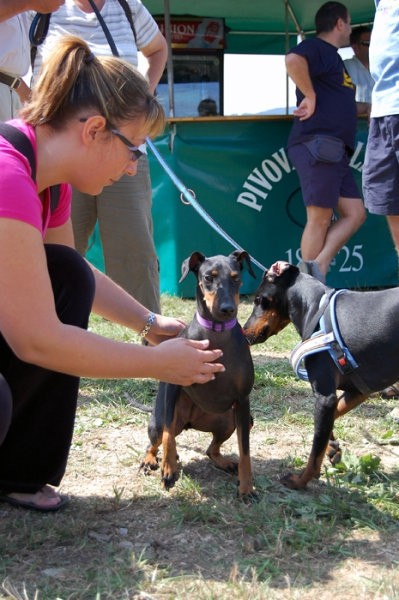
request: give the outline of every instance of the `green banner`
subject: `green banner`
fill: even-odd
[[[209,215],[241,246],[266,268],[277,260],[285,260],[297,264],[300,258],[300,241],[306,217],[297,175],[287,157],[285,146],[292,119],[278,117],[262,120],[220,120],[213,122],[178,122],[172,131],[157,140],[156,145],[168,164],[187,188],[193,190],[197,200]],[[195,250],[209,256],[230,253],[234,248],[227,242],[189,205],[182,203],[180,193],[155,158],[150,156],[153,188],[153,213],[156,245],[160,263],[161,291],[190,298],[195,292],[194,279],[189,277],[180,285],[181,262]],[[338,254],[327,276],[328,285],[341,288],[365,288],[397,285],[397,259],[385,218],[369,215],[365,223]],[[361,173],[368,128],[367,121],[359,119],[356,148],[350,164],[361,190]],[[263,272],[255,266],[257,280],[244,273],[243,293],[254,293]]]

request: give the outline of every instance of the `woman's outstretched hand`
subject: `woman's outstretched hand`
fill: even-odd
[[[223,354],[220,349],[208,350],[209,340],[192,340],[184,338],[175,338],[177,339],[168,340],[151,349],[151,351],[157,353],[157,371],[156,378],[163,381],[180,385],[187,386],[196,383],[205,383],[215,379],[215,374],[225,371],[224,365],[218,362],[213,362],[221,358]]]

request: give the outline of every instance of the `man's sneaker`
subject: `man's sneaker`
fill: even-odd
[[[318,263],[314,260],[310,260],[308,261],[301,261],[299,265],[299,270],[303,273],[309,274],[321,282],[321,283],[326,284],[326,277],[320,270]]]

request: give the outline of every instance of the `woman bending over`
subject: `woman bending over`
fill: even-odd
[[[163,109],[149,91],[146,81],[130,64],[114,57],[95,57],[83,40],[69,36],[61,39],[46,63],[34,88],[31,100],[20,113],[20,119],[7,122],[28,138],[36,160],[36,175],[32,173],[28,158],[0,134],[0,492],[0,500],[38,510],[57,510],[64,502],[53,486],[59,486],[65,470],[72,437],[80,377],[101,378],[153,378],[182,385],[209,382],[224,366],[215,362],[221,355],[221,350],[208,350],[208,341],[193,341],[175,337],[185,326],[180,320],[153,314],[105,275],[97,270],[75,251],[70,216],[71,186],[93,196],[125,175],[135,175],[140,154],[139,146],[162,131],[164,124]],[[90,311],[145,335],[150,345],[114,341],[87,331]],[[50,187],[60,184],[57,207],[51,206]]]

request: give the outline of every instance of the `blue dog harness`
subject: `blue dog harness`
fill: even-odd
[[[291,353],[290,360],[292,367],[298,377],[303,380],[309,381],[308,374],[304,364],[305,358],[315,353],[328,351],[336,366],[341,373],[352,377],[354,383],[361,393],[367,393],[371,392],[362,379],[355,371],[358,367],[357,363],[347,346],[345,344],[340,332],[336,314],[336,303],[339,296],[348,292],[343,289],[334,291],[329,299],[326,293],[321,298],[319,307],[328,302],[319,319],[319,329],[312,334],[309,338],[297,344]]]

